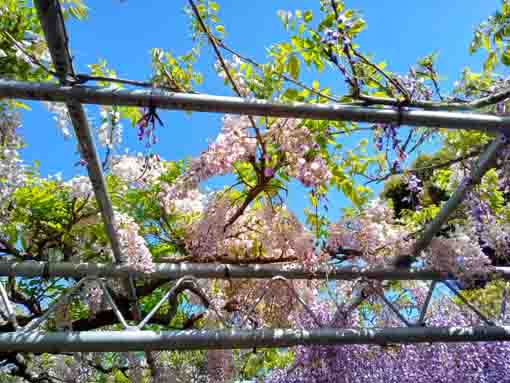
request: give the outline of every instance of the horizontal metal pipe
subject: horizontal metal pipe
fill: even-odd
[[[146,350],[185,350],[208,349],[231,349],[260,347],[288,347],[300,345],[332,345],[365,344],[383,345],[388,344],[407,344],[429,342],[461,342],[510,341],[510,328],[490,326],[492,327],[459,327],[427,328],[422,327],[371,329],[338,329],[330,328],[303,330],[279,329],[239,330],[194,330],[157,332],[153,331],[104,331],[82,332],[29,332],[25,333],[13,332],[0,334],[0,352],[46,352],[51,353],[74,352],[112,352]]]
[[[155,89],[128,90],[85,86],[65,86],[46,83],[31,83],[2,79],[0,83],[0,97],[61,102],[68,102],[72,100],[79,103],[105,105],[152,106],[163,109],[251,115],[259,116],[290,117],[323,120],[392,123],[405,125],[474,130],[490,132],[510,132],[510,117],[474,113],[439,111],[429,111],[406,109],[365,107],[345,104],[314,104],[296,103],[288,104],[255,99],[249,99],[201,94],[176,93]]]
[[[352,267],[330,268],[322,268],[311,270],[295,265],[243,265],[190,263],[174,264],[155,264],[153,271],[147,272],[134,271],[126,265],[86,263],[68,263],[64,262],[52,263],[27,261],[25,262],[0,262],[0,276],[37,277],[43,276],[54,277],[73,277],[78,278],[90,276],[103,277],[124,277],[128,276],[176,279],[186,276],[192,276],[197,278],[240,279],[250,278],[267,279],[277,276],[282,276],[289,279],[316,279],[349,280],[360,278],[376,280],[450,280],[455,278],[447,273],[428,270],[414,271],[399,269],[377,269],[370,271],[360,271]],[[510,268],[498,267],[495,272],[487,275],[487,279],[501,279],[510,280]]]

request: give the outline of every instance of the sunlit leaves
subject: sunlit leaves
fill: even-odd
[[[510,66],[510,47],[507,47],[504,51],[501,56],[502,63],[507,66]]]
[[[478,27],[474,34],[470,47],[470,52],[473,53],[482,48],[488,53],[484,65],[484,70],[487,74],[493,70],[500,62],[508,66],[510,63],[507,52],[508,48],[508,39],[510,36],[510,28],[509,24],[510,16],[510,2],[507,0],[503,0],[500,10],[496,12]]]
[[[19,80],[32,81],[46,81],[50,77],[46,71],[35,64],[34,59],[39,60],[46,47],[35,9],[29,6],[28,2],[23,0],[6,0],[1,4],[0,13],[0,76]]]
[[[62,6],[64,17],[66,17],[69,15],[79,20],[82,20],[86,18],[88,13],[88,8],[85,4],[83,0],[59,0]]]
[[[151,52],[152,63],[154,72],[153,81],[157,86],[164,87],[180,92],[188,92],[192,90],[194,86],[202,84],[202,74],[193,71],[193,65],[196,61],[198,56],[198,51],[194,48],[186,54],[178,56],[174,56],[171,52],[167,52],[158,48],[154,48]]]
[[[299,78],[300,64],[299,59],[294,55],[293,55],[289,57],[287,69],[291,76],[295,79]]]
[[[260,350],[256,353],[249,353],[244,356],[243,361],[243,367],[241,373],[245,379],[251,379],[255,377],[263,378],[271,371],[277,368],[282,369],[290,365],[294,359],[293,352],[274,349],[268,349],[266,350]]]
[[[225,37],[225,27],[221,24],[218,16],[220,8],[219,4],[217,2],[208,0],[196,0],[196,6],[200,16],[209,30],[208,32],[221,39]],[[197,50],[207,39],[206,33],[196,18],[193,11],[188,6],[184,9],[190,17],[191,22],[192,36],[197,44],[196,46]]]

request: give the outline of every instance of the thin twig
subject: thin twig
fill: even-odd
[[[463,156],[458,157],[441,163],[423,167],[407,169],[393,171],[383,176],[375,178],[364,175],[370,180],[366,183],[368,184],[374,182],[380,182],[386,180],[392,176],[407,173],[417,173],[425,171],[435,170],[451,166],[455,164],[472,158],[478,156],[481,152],[481,150],[477,150],[469,153]]]
[[[58,77],[57,73],[51,70],[47,67],[39,60],[36,57],[26,50],[24,48],[9,32],[5,31],[0,31],[0,33],[4,34],[11,42],[36,65],[42,69],[49,74]]]
[[[368,65],[374,69],[379,73],[388,81],[399,91],[403,94],[407,102],[411,100],[410,96],[405,88],[403,87],[394,79],[383,70],[369,60],[361,54],[351,47],[352,52],[357,58],[361,59],[364,63]]]
[[[309,92],[333,102],[339,102],[339,99],[325,94],[310,87],[303,83],[288,76],[283,73],[278,73],[277,71],[271,70],[272,73],[278,76],[282,79],[309,91]],[[242,55],[237,51],[229,47],[221,40],[217,40],[219,47],[236,56],[243,61],[252,65],[258,69],[262,71],[262,65],[252,59]]]

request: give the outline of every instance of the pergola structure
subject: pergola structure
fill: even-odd
[[[166,109],[281,117],[294,117],[322,120],[343,120],[365,122],[395,123],[408,125],[473,130],[496,133],[496,137],[481,155],[468,180],[462,183],[418,239],[415,250],[417,255],[428,246],[443,224],[468,193],[494,164],[498,151],[508,143],[505,134],[510,131],[510,117],[470,113],[454,110],[465,109],[465,104],[452,104],[447,107],[448,111],[440,110],[432,104],[423,103],[421,109],[373,107],[337,104],[317,105],[273,103],[261,100],[196,94],[175,93],[159,89],[117,90],[83,85],[75,80],[79,77],[73,69],[63,17],[58,0],[34,0],[60,84],[30,83],[0,79],[0,97],[65,102],[78,140],[81,156],[87,163],[87,168],[114,256],[114,264],[85,264],[30,262],[0,262],[0,276],[33,277],[70,277],[79,279],[78,283],[68,289],[65,296],[70,296],[86,282],[92,279],[97,280],[124,331],[45,332],[37,330],[54,312],[56,305],[50,306],[41,317],[23,327],[19,325],[5,288],[0,282],[0,298],[5,306],[14,331],[0,334],[0,351],[6,352],[145,351],[150,362],[150,350],[213,349],[267,347],[283,347],[301,345],[384,344],[392,343],[510,341],[510,328],[490,320],[473,305],[448,281],[454,278],[446,273],[424,270],[387,269],[363,271],[352,268],[325,267],[314,270],[285,265],[158,264],[151,273],[134,272],[125,264],[114,225],[113,209],[106,187],[100,161],[95,148],[91,131],[82,104],[148,106]],[[378,280],[431,280],[427,298],[415,322],[409,322],[383,294],[381,298],[402,322],[403,328],[353,329],[323,328],[296,291],[291,290],[319,327],[307,330],[237,328],[214,330],[196,330],[156,332],[144,330],[151,318],[168,298],[182,291],[180,287],[191,284],[198,288],[195,278],[250,278],[267,279],[268,286],[276,281],[287,283],[291,279],[314,279],[351,280],[359,278]],[[145,318],[142,318],[140,309],[136,310],[135,324],[128,323],[103,284],[102,279],[112,277],[123,279],[133,301],[137,300],[134,279],[144,275],[177,281]],[[424,325],[424,318],[435,288],[438,284],[442,284],[454,294],[481,319],[485,326],[472,327],[429,328]],[[510,280],[510,269],[498,268],[486,278]],[[219,320],[226,323],[220,312],[215,311]],[[501,94],[494,97],[508,98],[509,94]],[[257,302],[263,299],[266,289]],[[351,297],[355,301],[363,297]]]

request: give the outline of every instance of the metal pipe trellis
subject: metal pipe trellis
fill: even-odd
[[[311,270],[301,266],[291,265],[247,265],[186,263],[176,264],[156,263],[152,272],[144,272],[133,270],[127,265],[87,263],[70,263],[62,262],[54,263],[28,261],[24,262],[0,262],[0,276],[13,276],[30,278],[43,276],[52,277],[69,277],[80,278],[89,276],[118,278],[128,276],[157,278],[176,279],[186,276],[193,276],[197,278],[234,279],[269,279],[279,275],[288,279],[309,279],[352,280],[360,278],[374,280],[425,280],[438,281],[456,279],[453,275],[443,272],[429,270],[379,269],[361,271],[353,267],[322,267]],[[497,279],[510,280],[510,267],[496,267],[494,272],[485,276],[489,279]]]
[[[4,79],[0,81],[0,97],[43,101],[66,102],[70,100],[86,104],[135,106],[146,107],[152,106],[163,109],[202,112],[240,114],[246,115],[340,121],[338,120],[374,123],[390,123],[414,126],[435,127],[492,132],[510,132],[510,117],[487,114],[441,111],[431,111],[402,108],[387,108],[367,107],[345,104],[328,104],[282,103],[263,100],[201,94],[174,93],[158,89],[139,89],[135,90],[106,88],[78,85],[58,85],[47,83],[31,83]]]
[[[83,107],[81,103],[108,105],[152,106],[164,109],[280,117],[291,117],[321,120],[343,120],[373,123],[377,122],[430,127],[473,130],[496,133],[510,132],[510,117],[471,113],[428,111],[403,108],[384,108],[336,104],[317,105],[276,103],[260,100],[195,94],[173,93],[155,89],[147,90],[116,90],[70,84],[75,76],[67,44],[68,40],[59,4],[57,0],[35,0],[37,9],[61,85],[27,83],[0,79],[0,97],[66,102],[82,155],[85,160],[116,260],[119,263],[122,257],[114,225],[113,209],[105,187],[104,178]],[[268,330],[227,330],[162,332],[158,333],[147,331],[56,333],[17,332],[0,334],[0,349],[14,351],[52,352],[67,351],[111,351],[177,349],[201,349],[251,347],[286,347],[295,345],[330,344],[374,344],[427,342],[510,341],[510,329],[506,327],[489,326],[485,327],[453,328],[357,329]],[[424,279],[438,281],[452,279],[450,275],[431,271],[379,270],[361,272],[354,269],[341,269],[310,271],[299,268],[268,265],[239,266],[231,265],[183,265],[158,265],[151,276],[170,278],[192,275],[198,278],[271,278],[276,275],[298,279],[349,279],[362,278],[384,280]],[[124,265],[86,265],[64,264],[50,265],[36,262],[12,263],[0,263],[0,275],[37,276],[117,276],[128,277],[133,291],[133,276],[139,275]],[[505,141],[497,138],[481,157],[467,183],[460,186],[419,240],[417,250],[423,250],[442,224],[461,202],[469,188],[480,180]],[[501,268],[487,278],[510,279],[508,270]],[[419,319],[425,314],[425,305]]]
[[[16,332],[0,334],[0,350],[7,352],[20,352],[29,350],[31,352],[112,352],[146,350],[181,350],[277,347],[288,347],[300,345],[332,345],[365,344],[382,345],[402,343],[407,344],[429,342],[470,342],[493,341],[510,341],[510,327],[453,327],[431,328],[418,327],[370,329],[345,329],[327,328],[303,330],[277,329],[237,330],[195,330],[173,331],[98,331],[49,333],[35,332],[20,333]]]

